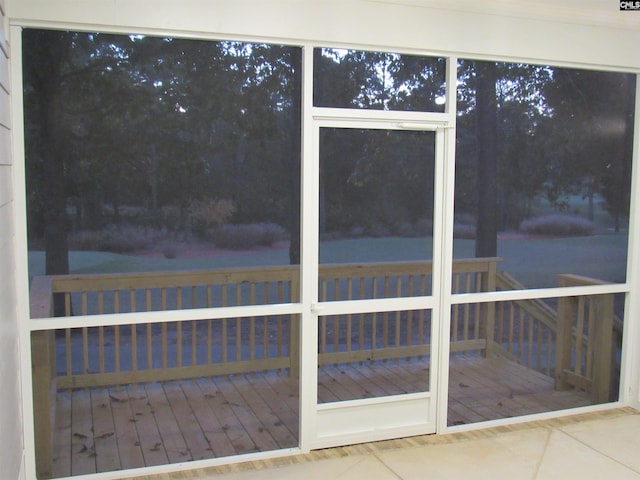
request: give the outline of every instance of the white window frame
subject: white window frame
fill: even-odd
[[[18,312],[20,327],[24,423],[27,478],[35,477],[30,333],[34,331],[83,326],[114,325],[168,321],[260,315],[266,312],[282,315],[300,314],[303,330],[301,348],[313,353],[317,346],[313,333],[305,332],[305,325],[309,325],[309,307],[317,300],[317,292],[310,288],[301,290],[301,302],[291,304],[162,312],[144,312],[121,315],[81,316],[65,319],[34,320],[29,317],[24,149],[23,106],[20,92],[22,84],[21,59],[21,27],[61,28],[112,33],[129,33],[134,30],[141,34],[173,36],[209,40],[230,40],[257,41],[303,47],[302,177],[301,276],[307,278],[317,275],[317,255],[312,262],[313,249],[304,248],[314,232],[310,224],[310,207],[304,199],[314,194],[314,178],[303,173],[311,158],[313,117],[320,109],[312,106],[312,53],[314,47],[331,45],[315,42],[292,42],[290,38],[237,36],[167,29],[162,31],[146,28],[107,28],[75,23],[15,20],[11,26],[13,96],[12,103],[15,196],[14,213],[16,266],[16,281],[19,287]],[[441,327],[441,369],[438,378],[438,401],[442,411],[438,415],[437,433],[448,433],[612,408],[624,405],[640,405],[640,289],[640,80],[637,84],[628,257],[626,283],[578,287],[563,287],[452,295],[450,285],[453,244],[453,199],[455,180],[455,90],[448,87],[455,84],[457,58],[474,58],[461,52],[449,54],[413,48],[391,48],[373,44],[354,45],[346,42],[332,45],[341,48],[351,48],[446,57],[449,67],[447,73],[447,111],[443,114],[428,114],[447,117],[449,131],[445,141],[446,155],[445,167],[436,179],[436,184],[443,185],[442,237],[442,286],[439,302],[446,317],[451,305],[617,293],[625,294],[625,332],[623,343],[620,400],[613,403],[454,427],[446,426],[446,407],[448,394],[448,331],[450,319],[446,318]],[[300,447],[291,449],[226,458],[75,477],[100,479],[117,478],[128,474],[137,475],[167,472],[290,455],[309,451],[317,426],[310,416],[316,401],[314,388],[306,383],[300,387]],[[580,64],[549,59],[551,66],[590,68],[639,74],[640,70],[597,64]],[[497,55],[481,57],[486,60],[544,64],[540,58],[516,57]],[[301,379],[306,374],[315,379],[313,357],[301,358]]]

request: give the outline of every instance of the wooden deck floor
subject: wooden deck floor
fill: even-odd
[[[57,397],[54,448],[54,477],[110,471],[294,447],[298,445],[298,384],[284,372],[268,372],[232,376],[59,392]],[[461,424],[588,405],[589,399],[586,394],[571,391],[555,392],[550,378],[505,360],[471,357],[451,360],[450,376],[449,425]],[[428,383],[428,372],[423,364],[407,362],[389,362],[378,366],[326,367],[319,371],[319,401],[324,402],[425,390]]]

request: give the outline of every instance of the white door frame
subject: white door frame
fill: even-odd
[[[435,133],[434,212],[443,212],[444,190],[437,176],[442,174],[446,151],[447,120],[444,114],[405,112],[371,111],[321,108],[313,107],[312,112],[313,157],[303,166],[304,176],[313,178],[312,194],[304,199],[307,223],[303,243],[303,250],[308,249],[303,276],[303,290],[309,293],[303,300],[303,310],[311,310],[305,320],[310,327],[303,330],[306,338],[302,342],[307,349],[301,356],[309,361],[313,358],[315,376],[303,373],[302,390],[314,393],[308,404],[313,406],[312,413],[303,417],[312,416],[313,434],[306,437],[310,449],[365,442],[436,432],[438,423],[437,408],[439,400],[440,356],[442,312],[447,309],[441,307],[441,288],[443,248],[443,222],[440,214],[434,221],[432,296],[349,301],[318,302],[319,224],[319,166],[320,128],[329,128],[430,131]],[[317,404],[317,328],[319,316],[404,310],[431,310],[432,318],[429,391],[425,392],[322,404]],[[315,272],[313,278],[308,272]]]

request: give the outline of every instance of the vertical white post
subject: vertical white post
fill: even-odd
[[[455,169],[457,74],[458,57],[449,57],[447,61],[446,84],[446,112],[448,116],[448,124],[444,131],[444,147],[443,164],[436,171],[436,176],[435,180],[440,200],[441,212],[436,209],[434,221],[434,225],[440,225],[440,253],[434,248],[434,274],[433,281],[439,283],[438,289],[434,289],[434,296],[438,292],[436,309],[434,311],[434,322],[439,322],[439,330],[437,354],[437,363],[438,367],[436,388],[437,410],[436,433],[446,432],[447,425],[448,386],[449,382],[449,354],[451,319],[451,292],[453,249],[453,232]],[[434,247],[437,240],[434,237]]]
[[[32,391],[31,340],[29,313],[29,291],[26,216],[26,186],[24,136],[24,123],[22,87],[23,83],[22,70],[22,27],[11,27],[10,35],[11,51],[11,99],[13,166],[13,185],[14,189],[13,216],[15,264],[16,264],[15,279],[17,294],[17,315],[19,324],[22,413],[25,471],[25,478],[36,478],[34,422],[33,412],[34,408]]]
[[[626,296],[624,316],[624,327],[622,357],[620,379],[620,396],[619,400],[636,408],[640,408],[640,292],[638,288],[640,280],[640,125],[640,75],[636,75],[635,114],[632,165],[632,174],[628,242],[627,275],[627,283],[629,287],[629,292]]]
[[[317,327],[317,315],[312,313],[312,306],[318,302],[317,286],[318,266],[318,224],[319,168],[318,138],[313,119],[313,47],[307,44],[303,47],[302,64],[302,116],[301,217],[301,294],[300,299],[303,309],[300,332],[300,432],[300,448],[304,451],[309,451],[317,430]]]

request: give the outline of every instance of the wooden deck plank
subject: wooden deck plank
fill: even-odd
[[[390,384],[395,385],[401,389],[400,393],[424,392],[429,391],[429,362],[425,360],[417,362],[408,362],[404,361],[390,362],[376,366],[372,373],[377,376],[381,376]]]
[[[332,365],[324,365],[318,372],[318,383],[323,385],[340,400],[349,400],[366,398],[370,397],[366,389],[361,386],[349,381],[348,375],[346,375],[346,370],[354,367],[340,365],[336,366]]]
[[[359,366],[355,368],[342,369],[343,375],[348,375],[348,381],[359,386],[365,390],[366,398],[373,398],[392,395],[402,393],[393,383],[386,380],[382,374],[382,369],[377,372],[377,365],[371,365],[364,366]],[[365,374],[366,371],[369,375]]]
[[[299,402],[299,379],[289,377],[288,371],[270,371],[270,372],[261,372],[260,380],[269,386],[275,393],[282,403],[287,405],[290,410],[298,417],[300,405]]]
[[[211,409],[209,404],[205,398],[205,394],[194,380],[185,380],[180,383],[189,404],[199,424],[205,438],[208,442],[215,457],[221,457],[230,456],[236,454],[235,448],[227,434],[226,430],[218,418],[215,411]]]
[[[287,445],[290,447],[294,447],[298,445],[299,416],[299,407],[297,391],[297,386],[298,382],[289,381],[283,385],[289,385],[291,389],[280,388],[275,388],[268,382],[267,382],[263,373],[255,373],[246,377],[252,388],[262,399],[271,411],[277,417],[277,421],[283,426],[294,439],[293,445]],[[294,397],[292,397],[291,390],[295,384],[296,392]],[[296,398],[295,406],[290,404],[291,398]]]
[[[123,469],[138,468],[144,465],[144,457],[141,449],[135,424],[137,420],[131,408],[129,397],[129,393],[126,387],[112,387],[109,392],[117,442],[121,465]]]
[[[146,466],[150,466],[167,464],[169,460],[163,444],[163,440],[157,426],[148,396],[144,385],[139,384],[135,385],[131,385],[127,387],[131,409],[136,420],[135,425],[138,435],[138,439],[144,460]]]
[[[54,444],[52,472],[54,477],[62,477],[71,475],[71,448],[72,442],[71,437],[72,433],[71,402],[71,391],[62,391],[57,394],[55,417]]]
[[[249,453],[258,451],[258,448],[245,428],[234,412],[232,407],[223,394],[217,387],[214,381],[208,378],[200,378],[195,381],[202,392],[210,409],[217,416],[220,423],[236,453],[237,454]]]
[[[240,375],[146,384],[111,390],[110,399],[121,462],[131,462],[131,451],[140,451],[145,465],[182,462],[197,458],[215,458],[297,446],[299,415],[298,379],[290,378],[287,372],[269,371]],[[552,378],[505,360],[472,357],[452,359],[450,363],[449,424],[454,425],[587,405],[591,402],[586,394],[573,391],[554,391]],[[59,392],[59,426],[66,422],[72,428],[56,430],[56,471],[62,476],[68,475],[69,471],[90,473],[100,455],[97,438],[108,433],[108,423],[90,410],[107,410],[100,406],[105,394],[92,391],[93,403],[88,391],[79,390],[72,393]],[[356,364],[321,367],[318,372],[319,381],[329,384],[324,394],[335,400],[339,398],[351,399],[362,392],[391,395],[428,387],[428,361],[408,362],[403,361],[371,364]],[[65,460],[65,451],[70,452],[71,458]],[[129,432],[123,437],[119,436],[121,431]],[[317,390],[321,396],[322,384]]]
[[[196,417],[193,412],[184,392],[181,387],[180,382],[174,381],[170,381],[163,384],[167,399],[171,407],[180,431],[183,435],[186,444],[192,460],[200,460],[212,457],[212,449]]]
[[[72,463],[72,467],[71,471],[72,475],[95,473],[96,471],[95,453],[93,439],[93,422],[91,414],[90,392],[86,390],[74,390],[71,395],[72,421],[71,453]]]
[[[162,384],[154,382],[145,386],[152,412],[162,439],[162,443],[170,463],[177,463],[191,460],[188,449],[167,399]]]
[[[248,374],[242,377],[232,376],[230,380],[247,405],[259,420],[276,443],[278,448],[292,448],[298,445],[297,437],[292,434],[264,398],[260,388],[250,382],[249,379],[253,374]]]
[[[91,403],[93,419],[93,431],[96,460],[96,467],[98,472],[118,470],[121,469],[120,458],[117,441],[115,434],[115,428],[110,399],[108,390],[104,388],[100,388],[91,390]]]
[[[245,402],[242,396],[227,376],[226,378],[216,378],[212,379],[217,388],[224,396],[236,416],[252,439],[258,451],[266,451],[278,449],[278,444],[266,427],[249,407]]]

